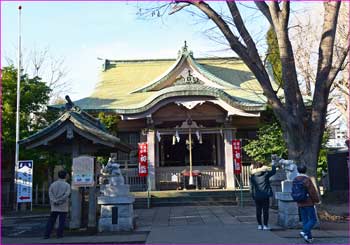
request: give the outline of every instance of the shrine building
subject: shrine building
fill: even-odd
[[[220,188],[233,189],[237,187],[236,179],[242,180],[244,186],[248,186],[248,167],[250,163],[243,156],[240,174],[234,175],[232,140],[237,139],[247,139],[255,137],[262,113],[266,110],[266,98],[257,80],[241,59],[233,57],[215,58],[195,58],[185,43],[179,52],[176,59],[122,60],[105,60],[100,81],[90,96],[74,102],[74,104],[86,112],[95,116],[100,112],[120,115],[117,137],[122,141],[134,147],[131,153],[117,152],[116,157],[134,183],[128,183],[135,186],[146,184],[137,173],[138,161],[137,148],[139,142],[147,142],[148,152],[149,178],[151,190],[172,189],[171,182],[185,171],[196,171],[201,173],[201,188]]]

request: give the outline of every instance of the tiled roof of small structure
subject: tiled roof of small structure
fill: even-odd
[[[83,132],[87,133],[93,137],[113,145],[117,149],[123,151],[128,152],[133,148],[127,144],[122,142],[119,138],[112,135],[108,133],[104,125],[98,120],[79,108],[78,106],[73,106],[71,109],[65,110],[61,116],[47,127],[28,137],[19,141],[20,144],[25,146],[41,140],[48,136],[57,131],[69,123],[70,123],[75,127]]]

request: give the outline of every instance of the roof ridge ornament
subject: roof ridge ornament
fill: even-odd
[[[65,98],[67,100],[67,104],[66,102],[64,109],[66,111],[74,111],[79,113],[81,112],[81,108],[78,106],[76,106],[70,98],[69,95],[66,95]]]
[[[186,39],[184,42],[184,46],[178,51],[178,58],[182,56],[182,55],[187,56],[193,56],[193,52],[190,50],[188,50],[188,47]]]

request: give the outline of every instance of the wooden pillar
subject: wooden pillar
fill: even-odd
[[[160,166],[160,157],[159,159],[160,151],[160,147],[159,147],[160,145],[156,136],[154,141],[155,153],[155,163],[154,165],[156,168]]]
[[[224,166],[223,164],[222,157],[223,153],[222,148],[222,140],[223,138],[221,134],[219,133],[215,135],[217,136],[216,139],[217,155],[217,165],[220,166]]]
[[[147,134],[148,155],[149,172],[149,174],[148,172],[150,180],[149,182],[150,186],[150,190],[156,190],[156,186],[155,165],[155,131],[151,129],[150,129]]]
[[[71,196],[70,219],[70,223],[69,225],[70,229],[75,229],[80,228],[81,224],[81,206],[82,200],[80,192],[78,187],[72,185],[71,188]],[[79,155],[79,146],[78,142],[73,142],[72,147],[72,165],[73,163],[73,158],[78,157]],[[73,176],[72,173],[71,176]]]
[[[233,164],[233,153],[232,144],[233,134],[232,129],[226,129],[222,132],[224,132],[224,149],[225,155],[224,153],[225,161],[225,166],[226,184],[226,188],[229,189],[235,189],[234,173]]]
[[[89,187],[89,205],[88,222],[88,227],[96,227],[96,193],[96,189],[95,184],[93,185],[95,186]]]
[[[164,146],[163,142],[160,142],[160,166],[162,166],[162,168],[165,164],[165,159],[164,150]]]
[[[218,165],[217,156],[217,151],[216,140],[216,136],[215,134],[211,134],[210,136],[210,140],[212,147],[212,153],[213,165],[216,166]]]

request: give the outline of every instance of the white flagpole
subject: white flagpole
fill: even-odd
[[[14,178],[15,184],[15,193],[17,193],[17,187],[16,183],[18,167],[19,155],[19,131],[20,127],[19,123],[20,119],[20,89],[21,69],[21,12],[22,6],[19,6],[18,9],[19,10],[18,15],[18,32],[19,30],[18,39],[18,65],[17,70],[18,68],[17,75],[17,97],[16,118],[16,141],[15,162],[15,180]],[[18,194],[15,195],[16,201],[16,210],[18,210],[17,195]]]

